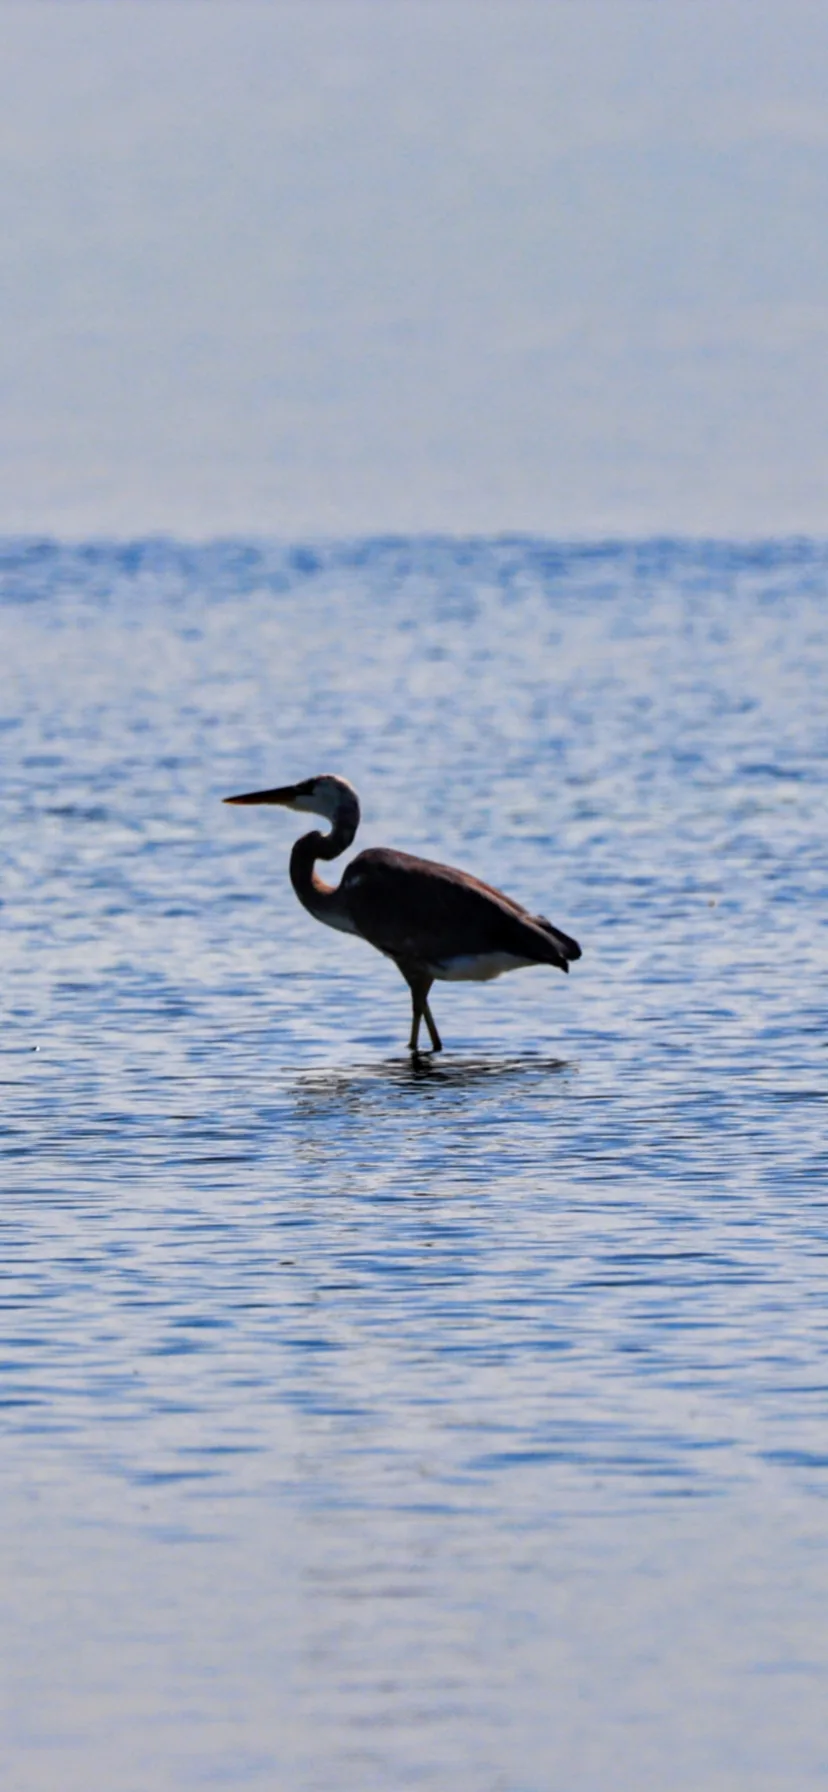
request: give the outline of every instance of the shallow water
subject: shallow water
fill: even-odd
[[[827,1018],[828,550],[811,544],[577,547],[434,540],[317,547],[7,544],[1,559],[3,823],[2,1262],[4,1784],[20,1792],[172,1792],[215,1784],[308,1792],[559,1792],[810,1789],[828,1776],[828,1025]],[[224,793],[340,770],[362,794],[360,845],[388,842],[464,865],[557,920],[585,949],[571,976],[526,971],[489,986],[434,986],[443,1057],[407,1057],[408,992],[391,964],[303,914],[286,877],[296,817],[220,806]]]

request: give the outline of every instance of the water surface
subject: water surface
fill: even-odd
[[[387,540],[320,546],[7,543],[1,558],[3,829],[2,1274],[4,1783],[19,1792],[170,1792],[219,1785],[303,1792],[559,1792],[811,1789],[828,1776],[828,1212],[826,954],[828,727],[828,550],[805,543],[573,547],[535,541]],[[557,920],[585,950],[571,976],[527,971],[487,986],[434,986],[445,1053],[408,1058],[409,993],[391,964],[303,914],[286,877],[296,818],[278,811],[222,809],[221,795],[329,770],[351,777],[364,803],[359,845],[389,843],[461,864]]]

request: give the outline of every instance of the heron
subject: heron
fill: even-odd
[[[428,1003],[433,981],[488,981],[506,972],[534,965],[552,965],[565,972],[581,955],[579,944],[541,915],[533,915],[514,900],[466,872],[394,849],[375,847],[363,851],[346,867],[338,887],[327,886],[315,873],[316,860],[333,861],[351,846],[360,822],[360,801],[352,785],[340,775],[325,774],[291,785],[226,797],[225,803],[239,805],[267,804],[319,815],[331,824],[331,832],[310,831],[295,842],[290,856],[290,879],[299,901],[318,920],[340,931],[357,935],[394,961],[409,987],[413,1006],[409,1051],[417,1054],[421,1022],[425,1022],[434,1053],[442,1051],[442,1042]]]

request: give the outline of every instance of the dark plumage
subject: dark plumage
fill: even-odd
[[[435,1052],[442,1045],[427,1001],[433,980],[488,980],[506,971],[536,964],[552,964],[565,972],[581,954],[577,943],[542,916],[533,916],[518,903],[467,873],[392,849],[374,848],[362,852],[346,869],[338,889],[323,884],[314,873],[315,860],[337,858],[354,840],[360,817],[357,794],[345,780],[327,774],[297,785],[224,799],[235,804],[269,803],[324,815],[333,825],[329,836],[315,831],[296,841],[290,858],[290,876],[298,898],[315,917],[342,931],[355,933],[393,959],[411,988],[413,1016],[410,1049],[416,1052],[421,1018],[425,1020]]]
[[[553,964],[568,972],[569,961],[581,956],[578,945],[539,916],[533,916],[503,894],[466,873],[392,849],[376,848],[363,851],[344,873],[341,886],[359,933],[377,948],[393,956],[404,956],[440,967],[470,956],[504,953],[528,957],[534,962]]]

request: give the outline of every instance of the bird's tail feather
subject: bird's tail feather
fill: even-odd
[[[539,915],[534,918],[536,925],[549,935],[559,949],[565,961],[563,968],[568,968],[568,962],[573,962],[581,957],[581,949],[577,942],[552,924],[546,917]]]

